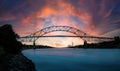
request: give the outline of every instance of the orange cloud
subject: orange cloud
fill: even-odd
[[[40,20],[40,18],[43,18],[47,20],[50,20],[49,24],[51,24],[59,26],[71,26],[79,29],[89,34],[94,35],[99,35],[103,32],[99,30],[97,30],[96,22],[94,22],[94,17],[92,13],[91,15],[91,11],[87,8],[84,9],[84,8],[87,3],[85,0],[82,0],[78,1],[78,4],[80,4],[80,7],[78,9],[69,2],[67,2],[63,0],[56,0],[58,1],[54,0],[50,1],[51,0],[46,0],[46,2],[45,6],[43,6],[36,11],[32,12],[26,17],[21,19],[20,22],[25,25],[25,24],[31,26],[31,28],[36,28],[36,30],[37,30],[41,29],[43,25],[47,25],[46,24],[45,22]],[[110,16],[111,12],[113,9],[113,8],[107,11],[105,11],[106,7],[105,8],[106,1],[102,1],[102,2],[101,6],[104,5],[102,6],[104,7],[100,7],[100,9],[96,16],[100,16],[100,20],[104,20],[101,18],[106,18]],[[91,2],[90,0],[90,7],[95,9],[93,10],[96,11],[97,11],[97,6],[99,6],[95,3],[96,2],[92,0]],[[78,25],[77,26],[78,22],[74,21],[71,17],[71,16],[75,16],[82,21],[82,25]],[[31,0],[27,3],[31,4],[32,2],[32,0]],[[81,26],[85,27],[83,28],[81,28]],[[103,24],[99,25],[102,26],[102,25]],[[34,22],[35,24],[32,23]],[[99,21],[98,24],[100,23]],[[106,26],[108,26],[107,24]]]
[[[41,29],[52,25],[53,26],[69,26],[74,27],[81,30],[82,31],[88,33],[89,35],[100,36],[98,35],[103,35],[112,31],[120,27],[118,25],[120,21],[119,18],[119,14],[114,14],[113,12],[115,9],[115,2],[117,2],[118,1],[110,0],[112,1],[106,0],[99,0],[101,1],[95,0],[34,0],[24,0],[23,3],[14,7],[10,10],[5,10],[6,12],[1,12],[4,10],[5,9],[1,10],[0,11],[2,14],[0,14],[0,22],[5,23],[10,20],[10,22],[10,23],[13,23],[15,31],[19,34],[22,35],[28,35],[33,33]],[[62,42],[64,43],[58,44],[57,45],[55,38],[53,41],[53,39],[48,42],[46,42],[50,45],[60,46],[62,45],[69,46],[67,45],[72,43],[70,42],[70,43],[63,41]],[[74,35],[70,33],[53,32],[55,33],[50,33],[46,35],[61,35],[59,34],[68,35]],[[72,41],[73,40],[66,39],[66,41]],[[76,42],[80,41],[81,42],[80,40],[75,40]],[[11,22],[12,19],[13,21],[13,22]],[[110,27],[113,26],[115,27]],[[2,9],[2,7],[0,8]],[[15,23],[14,21],[15,20]],[[50,42],[52,43],[49,43]]]

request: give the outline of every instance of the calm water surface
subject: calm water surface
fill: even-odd
[[[37,71],[120,71],[120,49],[82,49],[66,48],[57,49],[59,48],[54,48],[52,49],[30,49],[22,51],[23,54],[27,57],[34,62]]]

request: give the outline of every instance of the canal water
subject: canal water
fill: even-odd
[[[51,48],[49,49],[30,49],[22,51],[23,54],[28,58],[33,61],[36,67],[36,70],[39,71],[120,71],[120,49],[84,49],[68,48]]]

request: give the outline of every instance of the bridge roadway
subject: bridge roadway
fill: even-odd
[[[50,36],[32,36],[20,37],[21,38],[33,38],[40,37],[38,38],[43,37],[74,37],[87,38],[92,38],[105,39],[115,39],[112,37],[103,37],[91,36],[72,36],[60,35],[54,35]]]

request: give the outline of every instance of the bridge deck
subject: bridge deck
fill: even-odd
[[[52,36],[37,36],[25,37],[19,37],[22,38],[29,38],[40,37],[38,38],[43,37],[77,37],[80,38],[78,37],[83,38],[92,38],[105,39],[115,39],[111,37],[101,37],[89,36],[71,36],[59,35],[54,35]]]

